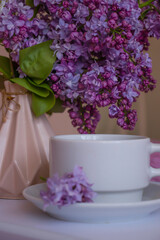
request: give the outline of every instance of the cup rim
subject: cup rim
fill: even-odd
[[[142,141],[146,140],[150,141],[150,138],[145,136],[134,135],[120,134],[64,134],[62,135],[58,135],[52,136],[50,137],[50,141],[55,141],[76,142],[85,142],[83,141],[92,142],[112,142],[125,142]]]

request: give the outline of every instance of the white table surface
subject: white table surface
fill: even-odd
[[[86,240],[142,240],[160,240],[160,210],[159,210],[145,218],[134,221],[117,223],[95,224],[66,222],[54,219],[44,213],[38,209],[26,200],[4,200],[0,199],[0,240]]]

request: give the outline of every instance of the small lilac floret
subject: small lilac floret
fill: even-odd
[[[65,175],[61,177],[60,178],[58,174],[55,174],[52,178],[48,178],[47,181],[47,191],[41,191],[40,194],[44,202],[44,209],[46,209],[46,207],[50,205],[54,205],[60,207],[67,205],[78,203],[87,202],[93,202],[93,198],[97,195],[96,194],[91,188],[92,184],[88,183],[88,179],[87,179],[82,167],[76,165],[73,171],[74,172],[63,174]]]

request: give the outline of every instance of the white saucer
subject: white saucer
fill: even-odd
[[[55,218],[67,221],[80,222],[85,222],[104,223],[116,221],[126,221],[138,219],[146,216],[159,209],[160,207],[160,183],[151,183],[145,190],[143,195],[143,199],[141,202],[127,203],[114,204],[102,203],[79,203],[59,208],[55,206],[51,206],[47,207],[46,212],[51,216]],[[46,189],[46,183],[34,185],[26,188],[23,192],[24,197],[31,202],[36,206],[42,210],[43,210],[43,201],[40,196],[40,191]]]

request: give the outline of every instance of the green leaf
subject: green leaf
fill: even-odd
[[[44,98],[39,96],[35,94],[32,94],[32,105],[31,103],[32,110],[37,117],[38,117],[43,114],[47,112],[52,108],[53,108],[53,107],[55,103],[55,99],[54,94],[50,92],[49,96]]]
[[[21,79],[22,78],[14,78],[10,80],[15,83],[16,83],[25,88],[31,92],[36,94],[42,97],[46,97],[49,96],[50,92],[47,89],[39,87],[39,85],[36,86],[32,84],[32,83],[29,78],[25,78]]]
[[[54,92],[52,90],[47,83],[38,84],[30,79],[28,77],[28,80],[30,83],[38,88],[39,86],[39,88],[43,88],[51,92]],[[49,96],[49,93],[48,94]]]
[[[2,56],[0,56],[0,72],[8,79],[10,79],[12,75],[12,73],[10,63],[10,59],[6,57]]]
[[[62,101],[60,99],[56,99],[56,102],[54,106],[51,110],[46,113],[50,115],[54,112],[55,113],[63,113],[64,112],[66,108],[64,106],[63,108]]]
[[[34,3],[33,0],[26,0],[26,5],[31,6],[29,7],[34,7]]]
[[[50,48],[51,43],[52,45],[52,40],[50,40],[33,46],[28,48],[26,48],[20,51],[20,66],[23,72],[28,76],[34,81],[38,84],[41,84],[48,76],[51,72],[53,67],[53,65],[56,60],[56,56],[55,56],[53,51]]]

